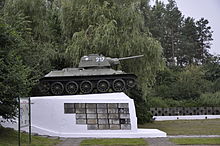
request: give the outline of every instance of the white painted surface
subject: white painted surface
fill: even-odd
[[[31,100],[32,105],[31,109],[32,115],[32,132],[38,133],[42,135],[47,135],[65,137],[107,137],[111,138],[114,137],[123,138],[128,137],[126,138],[141,137],[165,137],[167,133],[154,129],[137,129],[137,120],[135,108],[133,100],[123,93],[107,93],[105,94],[95,94],[81,95],[59,96],[37,97],[32,97]],[[82,125],[76,124],[75,114],[64,114],[64,103],[128,103],[129,105],[130,116],[131,124],[131,130],[87,130],[87,125]]]
[[[131,100],[126,94],[122,93],[106,93],[104,94],[96,94],[80,95],[58,96],[36,97],[31,97],[31,109],[32,131],[33,133],[37,133],[41,135],[46,135],[64,137],[73,137],[78,138],[82,137],[107,138],[136,138],[159,137],[166,137],[166,133],[156,129],[137,129],[137,120],[134,102],[132,98]],[[64,103],[128,103],[131,123],[131,130],[87,130],[87,125],[76,124],[76,117],[75,119],[76,114],[64,114]],[[17,129],[17,124],[6,123],[3,127],[9,127]],[[24,127],[21,129],[28,132],[28,127]]]
[[[220,115],[189,115],[185,116],[154,116],[152,117],[156,120],[154,121],[159,121],[174,120],[189,120],[204,119],[219,119],[220,117]]]

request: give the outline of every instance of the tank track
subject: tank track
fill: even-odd
[[[40,94],[38,94],[43,96],[48,95],[65,95],[86,94],[99,93],[118,92],[122,92],[128,89],[132,88],[136,86],[136,75],[132,74],[116,74],[114,75],[109,75],[89,76],[84,76],[56,77],[45,77],[41,79],[40,78],[40,83],[38,86],[40,90]]]

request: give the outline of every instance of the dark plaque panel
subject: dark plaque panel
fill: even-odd
[[[130,116],[128,103],[64,103],[64,113],[67,114],[76,114],[76,124],[78,124],[87,125],[88,130],[129,130],[131,129]]]

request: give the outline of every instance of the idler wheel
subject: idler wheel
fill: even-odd
[[[72,81],[70,82],[69,82],[65,85],[65,89],[68,94],[76,94],[78,90],[78,84],[76,82]]]
[[[120,92],[124,90],[125,88],[125,84],[124,80],[120,79],[117,79],[113,81],[113,90],[116,92]]]
[[[51,86],[51,93],[55,95],[59,95],[63,93],[64,89],[64,87],[62,83],[60,82],[54,82]]]
[[[40,82],[39,86],[40,92],[45,93],[47,93],[50,89],[50,83],[46,81],[41,81],[43,82]]]
[[[135,87],[136,83],[134,79],[129,79],[125,82],[127,82],[127,86],[130,88],[131,88]]]
[[[89,81],[84,81],[82,82],[81,82],[80,86],[80,90],[83,94],[87,94],[91,92],[93,88],[92,85],[93,84]]]
[[[100,92],[107,92],[108,91],[110,87],[110,83],[106,80],[99,80],[97,84],[97,90]]]

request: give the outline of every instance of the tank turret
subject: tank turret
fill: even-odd
[[[144,55],[133,56],[129,57],[119,58],[114,58],[106,57],[102,55],[94,54],[89,54],[91,55],[81,57],[80,63],[79,64],[79,68],[83,68],[98,67],[111,67],[111,66],[120,64],[120,61],[123,60],[133,59],[136,58],[143,57]]]
[[[121,58],[114,58],[106,57],[102,55],[94,54],[89,54],[91,55],[81,57],[80,62],[78,68],[65,68],[61,70],[52,71],[40,79],[39,90],[40,88],[40,95],[61,95],[84,94],[94,93],[113,92],[122,92],[128,89],[135,87],[136,83],[136,75],[127,73],[123,71],[119,70],[115,70],[110,67],[120,64],[120,61],[130,59],[142,57],[143,55],[134,56]]]

